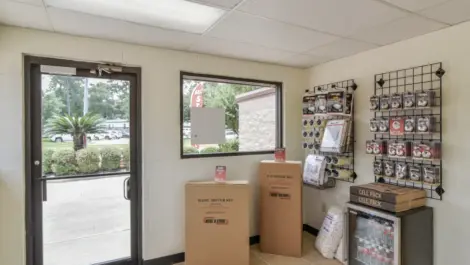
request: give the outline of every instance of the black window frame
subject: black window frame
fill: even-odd
[[[183,97],[184,99],[183,90],[183,85],[184,79],[188,79],[187,77],[193,77],[197,80],[212,82],[218,81],[226,83],[238,84],[245,85],[249,84],[260,85],[266,85],[275,86],[276,106],[276,144],[275,148],[283,148],[283,133],[284,129],[283,124],[283,82],[261,80],[228,76],[217,75],[197,73],[192,72],[180,71],[180,158],[183,159],[199,158],[218,157],[240,156],[251,155],[273,154],[275,150],[246,151],[230,152],[216,153],[200,154],[202,153],[194,154],[186,154],[183,152],[184,148],[184,137],[183,133],[184,121],[183,112],[184,114]]]

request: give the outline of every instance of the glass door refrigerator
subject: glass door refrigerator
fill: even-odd
[[[433,212],[431,207],[423,207],[400,213],[392,213],[373,208],[352,203],[348,203],[346,210],[346,221],[344,244],[346,253],[348,253],[345,263],[349,265],[433,265]]]

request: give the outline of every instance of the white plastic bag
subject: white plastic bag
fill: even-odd
[[[344,238],[342,237],[340,241],[340,243],[337,250],[335,254],[335,259],[339,260],[340,262],[344,264],[345,257],[344,256]]]
[[[331,207],[328,211],[318,235],[316,239],[315,246],[318,251],[326,258],[333,259],[336,251],[341,241],[343,234],[343,230],[344,216],[342,210],[336,207]]]

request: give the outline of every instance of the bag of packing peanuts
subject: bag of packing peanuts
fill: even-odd
[[[328,211],[318,235],[316,239],[315,246],[318,251],[326,258],[333,259],[340,243],[343,235],[344,215],[343,211],[336,207],[331,207]]]

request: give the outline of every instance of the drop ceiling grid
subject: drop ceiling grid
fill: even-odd
[[[470,19],[470,1],[466,0],[299,0],[294,1],[276,0],[190,0],[190,1],[224,9],[226,13],[202,34],[195,34],[143,25],[116,19],[106,18],[46,7],[43,0],[0,0],[0,23],[23,27],[27,27],[78,35],[196,52],[293,66],[306,67],[347,56],[370,49],[434,31]]]

